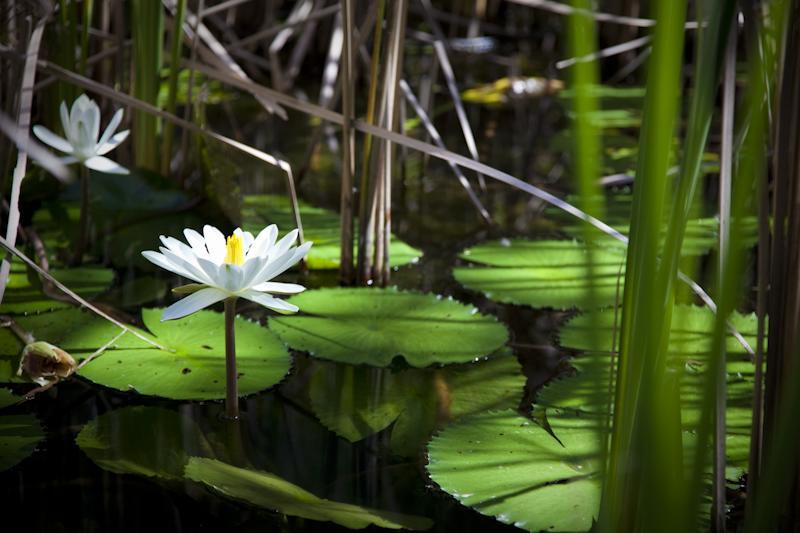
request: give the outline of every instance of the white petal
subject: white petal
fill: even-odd
[[[123,109],[119,108],[112,117],[107,126],[103,134],[97,142],[98,146],[102,146],[109,141],[114,134],[122,119],[123,115]]]
[[[33,134],[40,139],[44,143],[62,152],[69,154],[73,154],[73,147],[67,140],[57,135],[48,129],[40,125],[33,126]]]
[[[77,157],[73,156],[66,156],[58,158],[61,163],[65,165],[67,165],[75,163],[79,161]]]
[[[298,284],[275,282],[264,282],[251,288],[260,292],[264,292],[276,294],[296,294],[307,290],[304,286]]]
[[[95,156],[86,160],[84,164],[89,168],[97,171],[114,174],[127,174],[129,173],[128,169],[105,157],[101,156]]]
[[[226,242],[225,237],[219,229],[209,225],[204,225],[203,232],[205,238],[205,242],[209,253],[210,259],[218,265],[223,263],[226,253]]]
[[[278,234],[278,230],[277,225],[273,224],[263,229],[255,239],[247,254],[248,257],[258,257],[266,254],[271,249],[275,242]]]
[[[69,113],[66,104],[66,102],[62,101],[59,108],[60,112],[60,116],[62,125],[62,129],[64,130],[65,135],[69,136],[70,128],[70,124]]]
[[[253,257],[246,260],[242,267],[243,271],[243,275],[242,286],[250,286],[257,275],[264,268],[267,263],[264,258],[258,257]]]
[[[164,255],[154,251],[143,251],[142,255],[152,263],[166,270],[184,277],[190,277],[184,268],[179,265],[176,265],[166,257]]]
[[[204,238],[195,230],[188,228],[184,230],[184,234],[193,251],[197,257],[201,257],[205,259],[209,259],[208,251],[206,247]]]
[[[198,257],[197,262],[200,267],[208,278],[212,281],[212,285],[224,288],[225,286],[222,274],[220,273],[224,265],[218,265],[213,261]]]
[[[194,252],[193,248],[173,237],[166,237],[162,235],[160,238],[161,242],[169,249],[186,261],[191,264],[197,265],[197,256]]]
[[[244,276],[243,270],[240,266],[231,264],[224,264],[219,267],[219,273],[223,287],[233,292],[238,292],[244,288],[243,282]]]
[[[270,251],[270,258],[275,258],[281,256],[285,251],[289,249],[297,238],[299,231],[296,229],[294,229],[289,232],[281,239],[277,243]]]
[[[99,135],[100,121],[100,111],[99,107],[95,101],[91,100],[88,108],[86,112],[85,117],[91,140],[96,144]]]
[[[312,244],[310,241],[294,249],[286,252],[281,256],[270,262],[267,267],[260,272],[252,281],[253,285],[257,285],[261,283],[269,280],[282,273],[295,264],[306,255]]]
[[[113,136],[110,141],[103,143],[98,143],[96,151],[96,155],[103,155],[109,152],[114,149],[127,138],[130,132],[128,129],[124,131],[120,132]]]
[[[168,307],[163,313],[161,319],[163,321],[181,318],[225,299],[231,295],[217,288],[204,288],[182,299]]]
[[[200,283],[213,286],[217,285],[199,266],[188,262],[178,255],[166,248],[161,248],[162,254],[173,264],[183,269],[184,273],[183,276]]]
[[[294,305],[264,293],[258,292],[254,290],[250,290],[241,294],[242,297],[283,314],[295,313],[300,309]]]

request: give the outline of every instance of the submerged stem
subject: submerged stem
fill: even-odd
[[[226,416],[231,419],[239,419],[238,393],[235,342],[235,334],[234,325],[235,317],[236,297],[225,299],[224,310],[225,308],[225,336],[226,358]]]
[[[80,208],[80,214],[77,239],[73,257],[71,262],[73,266],[79,266],[82,262],[83,257],[89,238],[89,198],[90,194],[89,171],[85,166],[81,165],[80,170],[81,203]]]

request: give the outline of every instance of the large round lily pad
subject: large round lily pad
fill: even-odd
[[[466,418],[450,426],[433,438],[428,447],[429,461],[427,468],[430,477],[444,490],[464,504],[486,515],[528,531],[549,531],[580,532],[589,530],[597,514],[600,496],[599,463],[599,434],[593,428],[573,428],[560,431],[557,440],[540,426],[509,409]]]
[[[499,302],[562,309],[584,306],[591,294],[597,306],[612,305],[621,298],[625,271],[625,255],[619,248],[593,249],[591,271],[587,265],[589,255],[587,246],[581,242],[568,240],[528,240],[521,239],[497,241],[478,245],[463,252],[461,258],[470,261],[470,265],[455,268],[453,273],[456,280],[468,288],[481,292],[488,298]]]
[[[142,313],[144,323],[153,335],[146,335],[162,345],[166,350],[159,349],[128,333],[112,344],[104,353],[80,370],[80,375],[99,384],[120,390],[175,399],[219,399],[225,397],[225,364],[224,317],[220,313],[201,311],[180,320],[160,322],[161,309],[145,309]],[[281,381],[290,369],[290,358],[287,350],[277,337],[264,327],[239,317],[236,322],[237,357],[240,395],[246,395],[263,390]],[[77,360],[86,358],[119,334],[118,327],[90,313],[74,309],[20,318],[17,322],[40,340],[45,340],[66,350]],[[5,362],[10,370],[23,346],[7,330],[0,330],[0,363]]]
[[[41,312],[72,307],[70,302],[54,299],[44,294],[38,277],[28,273],[26,265],[15,259],[12,263],[9,281],[0,310],[0,314],[24,314]],[[114,271],[98,266],[85,266],[75,268],[51,269],[49,273],[69,288],[86,299],[91,299],[107,290],[114,280]]]
[[[312,269],[339,269],[340,257],[341,221],[339,214],[329,210],[312,206],[300,200],[299,205],[305,239],[314,243],[306,258],[307,266]],[[288,198],[274,195],[249,195],[244,197],[243,214],[243,229],[254,232],[258,232],[269,224],[276,224],[284,234],[295,227],[295,221]],[[394,267],[417,261],[423,253],[392,236],[389,251],[390,265]],[[358,222],[355,220],[355,243],[357,240]]]
[[[30,414],[8,415],[0,416],[0,471],[6,470],[14,466],[30,455],[34,450],[36,446],[44,437],[44,433],[40,424],[36,417]]]
[[[453,300],[429,294],[401,291],[394,288],[329,288],[305,292],[290,299],[292,303],[300,307],[301,315],[275,317],[270,320],[270,327],[292,348],[309,352],[314,356],[345,363],[389,366],[396,356],[402,356],[411,366],[422,367],[437,363],[466,362],[492,353],[505,344],[508,337],[505,327],[493,317],[482,315],[473,307]]]
[[[386,369],[337,365],[318,362],[311,379],[309,392],[312,408],[324,425],[345,439],[355,442],[392,425],[391,446],[394,453],[407,456],[415,454],[438,426],[448,421],[490,410],[514,408],[519,404],[525,383],[519,363],[509,350],[503,350],[496,356],[482,362],[448,366],[441,369],[411,369],[395,372]]]
[[[360,529],[373,525],[384,528],[397,529],[425,530],[431,527],[432,522],[429,518],[380,510],[321,498],[286,480],[267,472],[236,467],[216,460],[197,457],[191,457],[185,469],[186,478],[206,485],[215,491],[229,497],[244,501],[257,506],[293,516],[320,521],[330,521],[351,529]]]
[[[177,412],[157,407],[134,406],[126,407],[103,414],[87,423],[76,436],[76,443],[100,467],[118,474],[132,474],[169,479],[182,479],[184,467],[191,453],[198,453],[201,440],[200,430],[193,421],[181,417]]]

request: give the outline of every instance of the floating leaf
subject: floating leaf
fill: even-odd
[[[451,365],[441,369],[409,369],[397,372],[367,367],[357,367],[318,363],[311,378],[309,392],[313,410],[325,426],[349,441],[355,442],[386,428],[392,424],[391,444],[393,453],[407,456],[414,455],[427,440],[441,422],[494,409],[514,408],[518,405],[525,383],[519,364],[509,350],[503,350],[499,355],[478,363]]]
[[[466,250],[460,257],[477,264],[455,268],[453,273],[456,280],[468,288],[482,292],[486,297],[499,302],[562,309],[576,307],[586,301],[589,289],[593,289],[595,301],[600,305],[611,305],[621,298],[625,269],[625,256],[616,247],[609,250],[596,249],[593,257],[594,267],[591,278],[588,274],[586,245],[577,241],[563,240],[526,240],[520,239],[485,243]]]
[[[576,350],[609,352],[614,349],[614,331],[619,332],[620,311],[612,309],[593,311],[574,317],[559,331],[560,345]],[[707,354],[711,348],[714,314],[709,308],[687,305],[677,305],[674,310],[668,350],[673,354],[690,355]],[[734,312],[729,318],[729,322],[744,336],[751,346],[755,344],[757,332],[757,323],[754,315],[744,315]],[[743,346],[729,333],[726,340],[728,353],[743,353]]]
[[[117,474],[132,474],[170,479],[181,479],[190,453],[199,453],[198,445],[201,441],[200,429],[191,421],[184,419],[176,412],[156,407],[135,406],[122,408],[103,414],[87,423],[76,436],[76,444],[100,467]]]
[[[14,466],[30,455],[34,450],[36,446],[45,436],[38,420],[32,414],[23,414],[21,415],[8,415],[0,416],[0,471],[6,470]]]
[[[339,269],[341,229],[340,218],[337,213],[300,202],[300,209],[305,239],[314,243],[306,258],[309,269]],[[287,198],[273,195],[249,195],[244,198],[243,217],[243,229],[254,232],[259,231],[269,224],[276,224],[283,233],[287,232],[296,226],[294,216]],[[392,236],[389,252],[390,265],[394,267],[414,262],[421,256],[421,252],[411,247]],[[357,231],[358,225],[357,220],[354,225],[356,231],[355,239],[357,243]]]
[[[598,432],[587,427],[560,430],[558,441],[541,427],[510,409],[466,418],[449,426],[433,438],[428,447],[429,462],[427,469],[430,476],[440,487],[464,504],[486,515],[528,531],[562,531],[577,532],[588,531],[597,515],[600,496]]]
[[[186,478],[206,485],[219,493],[257,506],[293,516],[320,521],[330,521],[351,529],[360,529],[373,525],[384,528],[422,530],[430,528],[433,522],[428,518],[385,511],[320,498],[296,485],[267,472],[240,468],[215,460],[196,457],[191,457],[185,469]]]
[[[142,313],[145,324],[166,351],[154,347],[130,334],[126,334],[79,372],[82,377],[112,388],[175,399],[219,399],[225,396],[224,316],[210,311],[201,311],[180,320],[160,322],[160,309],[145,309]],[[237,317],[236,323],[238,382],[240,395],[251,394],[273,386],[284,378],[290,367],[290,357],[285,347],[276,336],[256,323]],[[118,327],[91,314],[74,309],[20,318],[18,323],[38,337],[60,347],[77,359],[85,358],[119,334]],[[11,369],[22,347],[9,331],[0,329],[0,364],[7,363]]]
[[[15,395],[8,389],[0,388],[0,409],[13,405],[21,401],[23,399],[19,396]]]
[[[318,357],[346,363],[388,367],[396,356],[402,356],[411,366],[422,367],[437,363],[465,362],[494,352],[506,343],[508,336],[505,327],[493,317],[481,315],[471,306],[433,295],[389,289],[365,288],[330,288],[309,291],[291,298],[292,303],[299,306],[302,311],[302,315],[274,317],[270,321],[270,327],[292,348],[309,352]]]
[[[0,309],[0,313],[13,315],[33,313],[73,307],[69,302],[54,299],[44,294],[39,280],[36,274],[28,272],[26,265],[17,260],[12,262],[10,278]],[[114,280],[114,272],[109,269],[97,266],[85,266],[76,268],[64,269],[51,269],[50,274],[82,297],[90,300],[107,290]]]

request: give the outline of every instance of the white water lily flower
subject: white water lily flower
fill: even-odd
[[[292,247],[298,235],[298,230],[294,229],[276,243],[278,228],[274,225],[267,226],[254,238],[252,234],[238,228],[226,239],[223,233],[213,226],[205,225],[202,234],[192,229],[185,229],[184,234],[189,245],[172,237],[160,236],[163,245],[160,249],[161,253],[146,250],[141,254],[154,264],[200,284],[201,288],[167,308],[162,315],[162,321],[181,318],[220,301],[233,297],[242,297],[284,314],[298,312],[298,307],[269,294],[294,294],[306,290],[302,285],[269,281],[303,259],[313,243],[307,242],[297,247]]]
[[[98,139],[100,124],[100,110],[97,104],[84,93],[75,100],[69,113],[65,101],[60,104],[60,116],[66,140],[41,125],[33,126],[33,133],[44,143],[69,155],[59,158],[63,164],[79,163],[93,170],[117,174],[129,174],[127,169],[104,156],[127,138],[129,130],[114,134],[123,117],[123,109],[117,110],[100,138]]]

